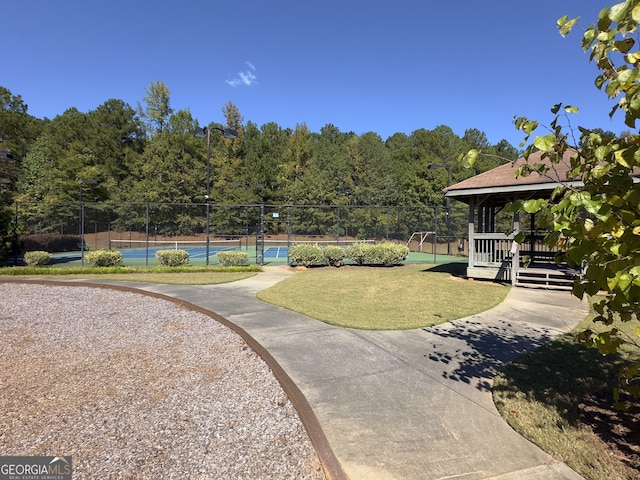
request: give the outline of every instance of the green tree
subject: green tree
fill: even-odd
[[[0,263],[4,261],[5,255],[13,249],[16,239],[16,226],[13,220],[15,216],[12,204],[14,202],[17,188],[17,183],[21,170],[21,162],[40,131],[42,124],[27,113],[28,108],[19,95],[14,95],[6,88],[0,86]]]
[[[95,149],[97,128],[92,127],[88,115],[71,108],[48,123],[22,162],[22,175],[18,185],[19,194],[17,199],[21,205],[20,212],[25,214],[24,218],[31,220],[25,224],[27,233],[35,231],[60,231],[60,220],[77,221],[77,206],[79,201],[81,182],[88,179],[95,179],[101,182],[89,189],[84,201],[101,201],[107,199],[109,191],[109,183],[98,153]],[[51,210],[57,205],[57,210]]]
[[[301,178],[310,161],[312,160],[314,151],[313,136],[305,124],[298,124],[289,137],[288,143],[284,152],[284,160],[281,174],[284,179],[289,179],[285,186],[285,191],[283,197],[290,203],[294,203],[295,198],[294,187]]]
[[[222,108],[222,112],[226,122],[227,127],[234,129],[240,134],[242,130],[244,121],[242,116],[237,106],[231,102],[229,102]]]
[[[267,203],[281,202],[283,198],[283,191],[288,179],[282,177],[285,153],[289,141],[287,132],[275,123],[271,122],[263,125],[260,130],[250,121],[246,129],[244,159],[248,183],[252,185],[260,184],[264,186],[263,191],[263,197]]]
[[[145,88],[146,95],[142,98],[146,105],[144,108],[138,103],[138,110],[146,125],[149,135],[154,135],[162,132],[167,124],[173,111],[170,105],[170,92],[168,86],[160,81],[155,82],[150,82],[149,86]]]
[[[87,141],[91,143],[90,147],[95,153],[98,162],[102,165],[105,176],[113,180],[115,187],[119,189],[122,181],[130,175],[132,169],[144,147],[144,129],[136,111],[122,100],[110,99],[96,109],[88,113],[88,121],[93,134]],[[114,197],[115,192],[111,192]]]
[[[142,155],[128,187],[128,201],[133,204],[142,202],[153,203],[153,223],[159,226],[159,232],[166,235],[189,234],[202,229],[204,223],[205,181],[206,163],[201,160],[205,157],[201,139],[193,137],[192,129],[187,133],[180,131],[172,132],[169,127],[150,139]],[[143,225],[141,208],[135,208],[136,218],[131,218],[134,209],[132,205],[124,205],[120,212],[119,228],[126,229],[132,222],[136,225]],[[200,204],[202,208],[192,208],[185,206],[192,203]]]
[[[0,86],[0,149],[10,151],[13,160],[19,165],[22,159],[41,131],[44,123],[28,114],[28,107],[24,102],[20,95],[14,95],[7,88]]]
[[[620,113],[624,115],[626,125],[635,132],[618,136],[578,126],[579,135],[572,126],[569,116],[579,111],[575,106],[554,105],[551,110],[554,117],[547,128],[549,133],[534,136],[540,124],[523,116],[515,120],[516,127],[525,134],[524,145],[533,137],[524,154],[525,158],[535,151],[543,151],[543,157],[557,164],[567,151],[573,151],[570,176],[582,179],[583,187],[563,186],[550,201],[534,200],[522,202],[513,206],[531,212],[549,209],[553,215],[553,231],[545,239],[552,245],[562,244],[566,250],[565,260],[571,265],[584,268],[584,274],[575,281],[573,292],[578,297],[606,292],[605,297],[595,305],[597,315],[595,322],[610,326],[615,318],[638,324],[635,337],[629,337],[612,327],[598,333],[588,328],[577,336],[579,340],[593,344],[604,354],[614,353],[624,344],[631,348],[640,348],[638,316],[640,309],[640,184],[636,181],[640,162],[640,138],[635,125],[640,115],[640,54],[635,39],[640,21],[640,0],[629,0],[602,9],[596,24],[591,24],[583,34],[582,45],[600,71],[595,83],[614,103],[609,116]],[[622,388],[635,396],[640,396],[640,364],[636,363],[621,372]],[[578,21],[564,16],[557,21],[561,35],[566,36]],[[529,164],[518,173],[525,175],[535,172],[543,174],[547,171],[542,164]],[[471,164],[477,158],[478,150],[471,150],[464,158]],[[575,138],[580,138],[580,145],[571,144]],[[569,126],[563,128],[561,120]]]

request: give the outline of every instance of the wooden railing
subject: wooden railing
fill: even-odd
[[[526,240],[520,245],[520,257],[522,262],[523,257],[528,257],[529,261],[536,263],[555,263],[555,257],[559,250],[557,247],[551,247],[544,242],[545,234],[543,233],[537,232],[532,236],[530,232],[525,232]]]
[[[476,233],[473,237],[474,248],[471,256],[469,260],[469,266],[476,266],[499,267],[504,266],[505,262],[510,262],[512,255],[513,235],[508,235],[501,233]]]

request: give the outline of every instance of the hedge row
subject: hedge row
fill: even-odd
[[[21,247],[22,251],[39,251],[58,252],[75,251],[81,249],[81,238],[77,235],[47,234],[34,234],[22,237],[21,242]]]
[[[123,261],[123,257],[122,253],[116,250],[97,250],[85,253],[84,257],[85,261],[95,267],[111,267],[120,266]],[[184,250],[158,250],[155,255],[162,265],[172,267],[187,265],[189,262],[189,253]],[[231,251],[226,252],[218,252],[217,256],[221,265],[226,267],[233,266],[244,266],[248,265],[248,256],[247,252]],[[27,265],[31,267],[37,267],[46,265],[50,262],[52,255],[45,251],[29,251],[24,254],[24,260]]]
[[[356,243],[344,248],[337,246],[328,246],[324,248],[314,244],[299,244],[292,246],[289,250],[289,259],[291,263],[304,266],[321,266],[325,265],[336,266],[344,265],[346,259],[358,265],[372,265],[381,264],[385,266],[397,265],[404,261],[409,253],[408,247],[390,242],[384,242],[379,244],[363,243]]]

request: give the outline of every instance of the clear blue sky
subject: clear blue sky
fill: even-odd
[[[603,7],[615,2],[603,0],[468,0],[437,2],[430,0],[397,0],[393,2],[274,0],[217,1],[117,0],[94,2],[90,0],[24,0],[4,2],[2,27],[3,49],[0,84],[23,98],[33,116],[52,118],[73,106],[86,113],[113,97],[137,107],[151,81],[162,81],[170,88],[173,109],[188,108],[201,124],[224,121],[221,110],[229,100],[237,106],[244,119],[260,125],[272,121],[287,129],[304,122],[315,133],[329,122],[344,132],[376,132],[384,139],[397,132],[409,134],[417,129],[448,125],[460,136],[470,127],[484,131],[492,144],[504,138],[517,147],[523,136],[513,128],[512,117],[522,115],[549,123],[549,107],[558,102],[579,106],[580,113],[572,118],[573,124],[619,132],[626,129],[620,115],[611,122],[607,116],[613,103],[593,85],[597,70],[580,47],[581,26],[565,39],[558,34],[555,20],[564,14],[582,17],[581,24],[585,29]]]

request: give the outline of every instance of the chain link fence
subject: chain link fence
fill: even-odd
[[[265,242],[279,242],[285,245],[295,242],[341,243],[356,240],[381,241],[385,240],[408,245],[412,251],[426,251],[436,247],[439,253],[459,254],[461,243],[466,252],[467,208],[462,204],[452,204],[450,208],[442,206],[426,206],[334,205],[208,204],[159,203],[143,202],[114,203],[76,202],[72,203],[15,203],[14,210],[15,257],[36,247],[52,252],[76,250],[108,249],[118,246],[130,247],[140,242],[205,242],[208,231],[210,241],[225,240],[238,240],[238,244],[247,249],[254,247],[264,249]]]

